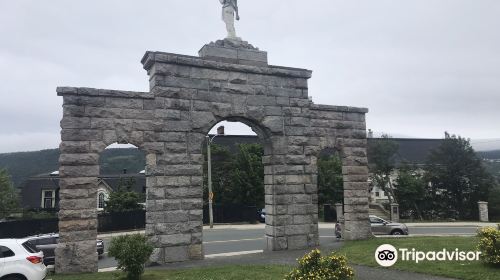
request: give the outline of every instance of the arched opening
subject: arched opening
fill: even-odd
[[[97,179],[97,183],[96,204],[98,212],[98,232],[102,233],[118,231],[127,231],[141,229],[145,228],[145,222],[146,178],[145,174],[146,158],[145,152],[133,145],[129,144],[119,144],[115,143],[110,145],[99,154],[99,175]],[[99,254],[99,268],[103,268],[116,266],[117,262],[112,258],[108,257],[104,248],[98,252]],[[103,238],[104,246],[108,246],[112,239],[107,237]]]
[[[317,160],[317,169],[318,175],[317,177],[319,218],[324,222],[329,223],[342,223],[343,215],[344,193],[343,186],[342,163],[341,155],[339,150],[335,148],[324,148],[318,153]],[[331,229],[320,229],[320,240],[327,243],[331,242],[332,234]],[[333,236],[335,239],[337,236]]]
[[[204,213],[203,218],[205,226],[204,233],[204,247],[206,256],[228,252],[235,248],[248,248],[244,251],[260,250],[264,247],[265,208],[264,165],[261,158],[271,150],[267,134],[255,124],[249,120],[238,118],[230,118],[219,122],[211,128],[203,144],[204,163],[203,184]],[[238,229],[222,229],[217,225],[228,223],[248,224],[244,230]],[[215,227],[210,229],[210,216]],[[210,198],[214,200],[210,211]]]

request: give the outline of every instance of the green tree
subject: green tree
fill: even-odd
[[[320,205],[325,204],[332,203],[343,202],[343,187],[342,164],[340,157],[336,154],[334,155],[324,155],[319,157],[317,162],[318,170],[318,201]]]
[[[393,185],[391,180],[391,176],[396,166],[395,155],[397,154],[399,147],[398,143],[393,140],[387,135],[382,135],[382,137],[371,142],[368,148],[369,167],[370,169],[372,182],[383,189],[385,193],[387,193],[390,203],[397,202],[394,191]]]
[[[399,168],[399,173],[395,183],[395,194],[400,205],[400,212],[409,214],[411,216],[415,216],[423,221],[423,217],[421,207],[422,203],[426,200],[427,193],[426,186],[426,182],[421,171],[408,165],[404,165]]]
[[[214,193],[214,203],[221,204],[232,203],[233,199],[231,190],[229,188],[229,182],[230,180],[228,174],[233,168],[232,164],[233,156],[229,151],[227,147],[222,146],[215,144],[211,144],[212,168],[212,189]],[[208,196],[208,169],[206,153],[206,148],[204,151],[205,156],[204,171],[204,183],[203,190],[204,192],[203,197],[206,199]]]
[[[136,183],[134,178],[130,178],[126,180],[120,179],[118,190],[111,193],[107,202],[106,203],[104,208],[106,212],[124,212],[138,210],[144,208],[140,203],[144,201],[142,195],[132,190],[132,186]]]
[[[239,153],[232,159],[233,167],[230,172],[229,188],[230,188],[235,203],[238,202],[247,205],[254,205],[260,208],[264,207],[264,168],[262,163],[263,149],[262,145],[258,144],[240,144],[238,147]]]
[[[500,185],[496,184],[496,185],[491,191],[488,197],[488,201],[489,213],[490,219],[496,221],[500,221]]]
[[[214,194],[214,202],[217,204],[226,204],[253,205],[260,207],[264,207],[264,168],[262,163],[263,147],[259,144],[238,144],[238,153],[231,153],[228,148],[215,144],[211,144],[212,162],[212,186]],[[208,193],[207,162],[205,162],[204,191],[204,198],[208,197]]]
[[[432,151],[428,159],[428,163],[425,169],[427,174],[427,180],[431,183],[432,189],[432,198],[436,203],[435,207],[453,218],[464,219],[469,219],[477,217],[477,202],[481,200],[487,200],[488,195],[494,184],[494,179],[485,169],[480,159],[476,154],[470,143],[470,140],[458,136],[445,133],[445,138],[441,145],[436,149]]]
[[[14,187],[6,170],[0,168],[0,219],[3,218],[8,217],[13,211],[17,210],[18,206],[19,206],[17,193]]]

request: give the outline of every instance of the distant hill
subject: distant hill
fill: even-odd
[[[26,179],[32,176],[49,173],[58,170],[59,149],[50,149],[40,151],[28,152],[8,153],[0,154],[0,168],[4,168],[8,171],[15,186],[21,187]],[[101,155],[100,161],[101,173],[109,175],[122,173],[124,168],[129,173],[137,173],[144,169],[145,165],[145,154],[138,149],[132,148],[121,149],[106,149]],[[490,160],[500,159],[500,150],[486,151],[478,152],[479,157],[483,159]],[[485,161],[488,170],[500,178],[500,162],[495,162]]]
[[[49,173],[58,170],[59,149],[49,149],[40,151],[28,152],[8,153],[0,154],[0,168],[6,169],[10,175],[13,182],[16,187],[21,187],[24,183],[26,179],[32,176]],[[115,174],[122,173],[124,168],[129,173],[137,173],[144,169],[145,165],[145,157],[144,153],[137,149],[131,148],[125,149],[106,149],[101,155],[100,162],[101,174]]]
[[[485,151],[477,152],[477,153],[481,158],[486,159],[500,159],[500,150],[494,150],[490,151]]]

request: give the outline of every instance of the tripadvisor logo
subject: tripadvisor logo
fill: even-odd
[[[481,254],[481,252],[473,251],[460,251],[458,248],[454,250],[443,249],[439,251],[419,251],[414,248],[410,249],[402,248],[397,249],[393,246],[389,244],[385,244],[378,247],[375,252],[375,259],[378,264],[384,267],[389,267],[394,265],[398,260],[403,261],[408,261],[418,263],[422,261],[478,261]]]

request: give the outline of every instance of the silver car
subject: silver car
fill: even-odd
[[[401,223],[396,223],[388,221],[376,216],[370,215],[369,218],[370,220],[372,233],[375,235],[408,235],[409,233],[408,227],[405,224]]]
[[[379,217],[372,215],[369,216],[371,227],[372,233],[375,235],[408,235],[409,233],[408,227],[402,223],[396,223],[387,221]],[[337,238],[342,238],[341,234],[342,230],[338,221],[335,225],[335,234]]]

